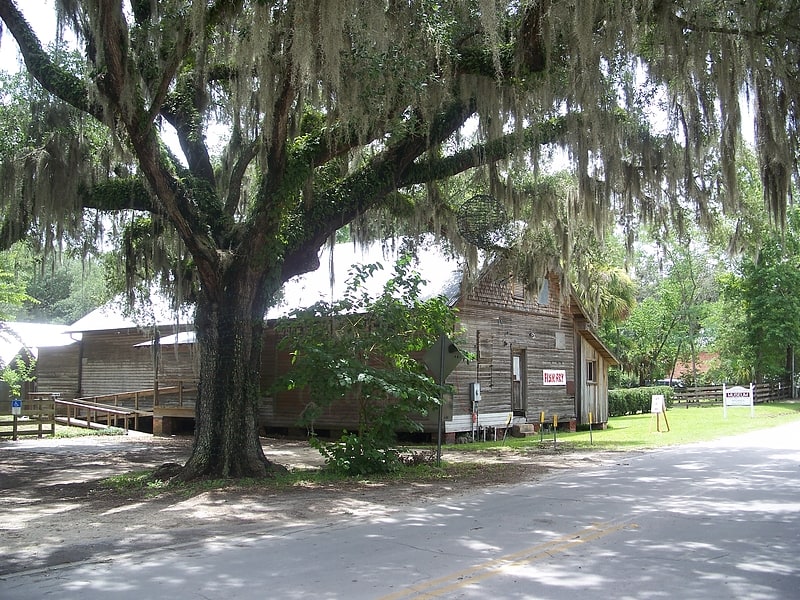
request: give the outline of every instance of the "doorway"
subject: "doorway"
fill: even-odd
[[[525,350],[512,350],[512,380],[511,385],[512,413],[516,416],[524,416],[526,412],[526,371],[526,354]]]

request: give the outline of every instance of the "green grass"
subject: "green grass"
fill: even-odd
[[[785,402],[756,405],[753,418],[748,407],[728,408],[727,418],[723,418],[723,406],[700,406],[673,408],[667,411],[665,420],[662,414],[657,422],[655,415],[643,414],[611,418],[605,430],[594,429],[591,433],[587,430],[571,433],[558,431],[557,440],[578,448],[616,450],[642,449],[706,441],[766,428],[800,420],[800,403]],[[531,444],[539,444],[540,437],[522,438],[506,439],[505,446],[522,447]],[[491,447],[500,443],[480,444],[481,447]],[[553,435],[545,435],[545,441],[552,441]],[[666,421],[670,425],[667,431]],[[657,431],[659,424],[661,432]]]
[[[117,427],[98,428],[88,429],[90,428],[75,427],[56,424],[54,438],[88,437],[91,436],[114,436],[125,435],[125,430]]]
[[[657,431],[656,417],[648,413],[609,419],[608,429],[591,431],[586,430],[573,433],[559,432],[556,440],[566,448],[582,450],[633,450],[699,442],[771,427],[800,420],[800,403],[785,402],[755,406],[755,416],[751,419],[749,407],[728,409],[728,419],[723,418],[722,406],[694,406],[690,408],[674,408],[667,411],[668,432],[663,415],[659,418],[661,433]],[[411,484],[430,483],[448,479],[471,476],[487,467],[477,462],[466,461],[446,463],[439,466],[420,464],[404,468],[396,473],[369,476],[368,478],[340,476],[325,470],[313,469],[299,470],[265,479],[212,479],[190,482],[165,482],[154,479],[152,470],[126,473],[103,480],[103,487],[129,496],[152,497],[168,493],[187,497],[216,490],[248,489],[277,491],[294,487],[311,487],[320,488],[349,481],[355,484],[380,485],[398,481]],[[509,438],[504,441],[454,445],[445,448],[449,451],[465,453],[501,446],[523,450],[527,447],[540,445],[539,435],[527,438]],[[553,438],[552,434],[544,436],[545,443],[552,442]]]
[[[74,437],[97,436],[108,436],[125,435],[124,429],[116,427],[98,428],[93,429],[69,426],[63,425],[56,423],[53,436],[47,435],[43,437],[67,438]],[[38,431],[38,425],[36,421],[23,420],[21,419],[17,421],[18,431]],[[0,415],[0,424],[6,432],[11,430],[13,416],[9,415]],[[27,438],[33,438],[36,436],[19,436]]]

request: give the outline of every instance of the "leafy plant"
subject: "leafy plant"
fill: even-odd
[[[284,337],[278,347],[291,353],[293,367],[278,383],[278,390],[308,389],[313,400],[303,415],[303,423],[313,431],[314,420],[331,404],[347,400],[358,406],[358,431],[344,434],[339,440],[329,443],[314,440],[315,447],[323,454],[330,468],[343,473],[358,474],[389,472],[401,465],[395,447],[397,431],[418,431],[420,427],[416,420],[438,404],[446,389],[433,381],[413,355],[430,347],[443,332],[452,332],[455,325],[455,312],[443,297],[422,300],[420,296],[424,281],[412,268],[412,257],[407,253],[396,262],[393,273],[377,297],[372,297],[367,281],[384,267],[379,263],[353,267],[343,299],[330,303],[320,302],[307,309],[297,311],[278,325]]]
[[[651,407],[652,395],[657,394],[663,395],[667,407],[671,407],[674,400],[674,390],[668,386],[656,386],[652,387],[643,387],[628,389],[623,389],[609,390],[609,417],[615,417],[640,413],[649,413]]]
[[[8,385],[11,397],[16,398],[20,398],[22,393],[22,387],[23,383],[35,380],[36,359],[30,357],[27,361],[17,358],[12,365],[8,365],[1,370],[0,375],[0,379]]]

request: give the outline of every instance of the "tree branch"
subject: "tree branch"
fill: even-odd
[[[141,178],[133,177],[129,178],[115,178],[89,187],[85,186],[78,189],[81,200],[81,205],[85,208],[108,212],[127,210],[132,210],[161,213],[157,204],[152,203],[153,198],[146,184]]]
[[[456,101],[434,121],[428,130],[414,132],[393,144],[376,156],[364,167],[351,175],[333,188],[322,193],[320,198],[298,216],[305,223],[299,230],[303,232],[303,238],[290,240],[285,257],[282,275],[284,281],[293,276],[318,267],[317,250],[331,234],[344,225],[350,222],[359,214],[380,204],[389,193],[397,189],[404,176],[415,160],[430,148],[444,141],[454,134],[475,111],[475,103]]]
[[[40,41],[31,28],[12,0],[0,0],[0,17],[17,42],[28,72],[49,92],[74,107],[102,121],[104,120],[104,111],[101,105],[90,100],[88,90],[83,81],[53,63],[48,55],[42,48]]]
[[[398,188],[440,180],[461,173],[469,169],[488,164],[508,157],[516,151],[555,142],[563,138],[564,133],[567,129],[567,117],[559,117],[545,123],[530,127],[521,133],[512,133],[484,144],[477,144],[472,147],[443,158],[430,158],[424,161],[416,162],[405,172],[404,176],[398,183]]]

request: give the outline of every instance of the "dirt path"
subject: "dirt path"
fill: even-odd
[[[285,527],[326,527],[344,519],[383,516],[409,506],[435,502],[491,487],[541,479],[556,469],[583,468],[622,459],[619,453],[558,452],[548,446],[523,452],[459,453],[444,454],[444,461],[477,461],[485,463],[473,473],[431,483],[374,483],[347,481],[321,485],[298,485],[278,491],[250,488],[215,490],[188,497],[173,492],[151,498],[125,497],[101,487],[99,481],[112,475],[154,468],[168,462],[184,462],[189,455],[191,439],[134,436],[0,442],[0,506],[4,506],[0,525],[0,580],[3,575],[85,560],[100,560],[117,554],[185,544],[222,536],[261,533]],[[319,467],[322,463],[320,455],[304,442],[264,440],[264,449],[269,458],[291,469]]]

